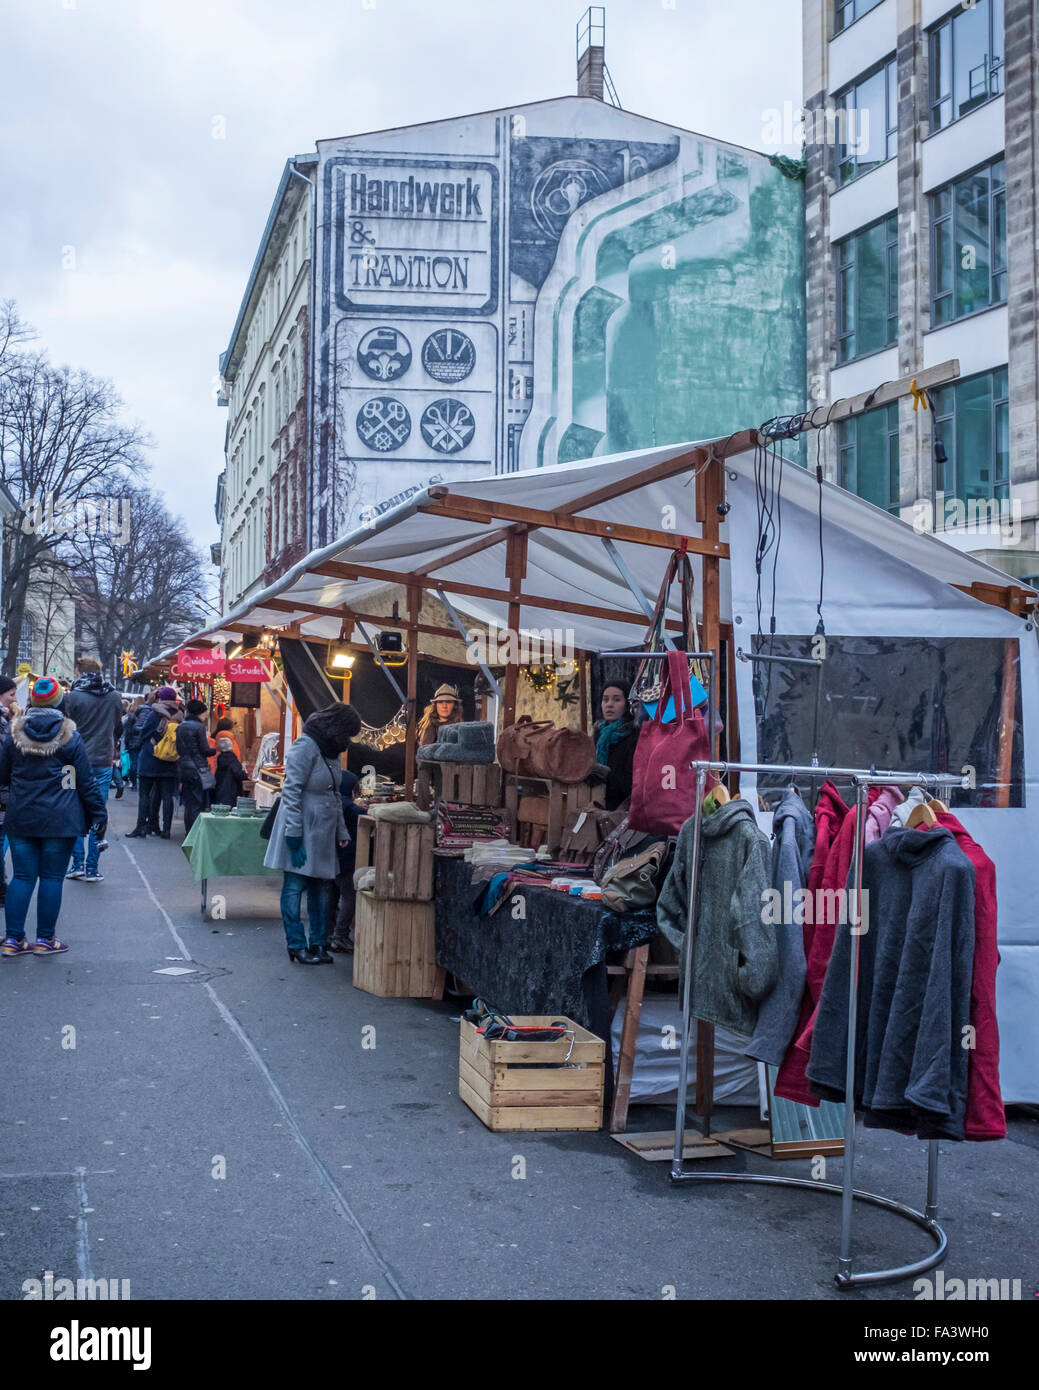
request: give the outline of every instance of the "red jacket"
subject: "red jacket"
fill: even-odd
[[[828,859],[842,825],[849,814],[849,809],[834,784],[828,781],[822,786],[814,814],[816,833],[815,847],[807,881],[807,888],[814,909],[816,891],[822,887]],[[808,1056],[801,1057],[795,1050],[796,1041],[804,1032],[814,1011],[822,985],[822,976],[816,980],[806,972],[806,985],[794,1039],[780,1068],[774,1090],[777,1096],[817,1107],[820,1101],[810,1093],[805,1072]],[[811,960],[817,924],[813,912],[810,924],[807,911],[803,931],[806,965]]]
[[[968,1087],[964,1139],[976,1141],[1003,1139],[1006,1134],[1006,1123],[999,1081],[999,1040],[995,1001],[995,982],[998,963],[997,926],[996,871],[992,861],[952,813],[936,812],[938,824],[948,828],[975,870],[975,928],[970,1020],[974,1031],[973,1046],[968,1059]]]

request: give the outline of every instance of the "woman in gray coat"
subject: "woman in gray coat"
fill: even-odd
[[[341,769],[339,760],[352,738],[361,730],[361,720],[355,708],[337,703],[310,715],[286,757],[283,789],[264,862],[267,867],[284,871],[281,908],[289,958],[298,963],[334,963],[326,947],[327,900],[330,882],[338,873],[337,847],[349,844],[339,790]],[[302,893],[307,894],[310,940],[308,944],[301,916]]]

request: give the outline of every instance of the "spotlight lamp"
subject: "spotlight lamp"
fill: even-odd
[[[326,656],[325,673],[332,678],[347,679],[351,676],[355,658],[351,653],[347,642],[341,640],[336,642],[330,642]]]
[[[408,653],[402,632],[390,630],[379,632],[376,641],[376,649],[380,659],[386,667],[398,667],[406,664],[408,657]]]

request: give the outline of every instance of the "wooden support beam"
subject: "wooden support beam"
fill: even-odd
[[[528,536],[526,530],[517,530],[509,535],[507,543],[506,578],[509,588],[508,633],[518,635],[521,621],[521,605],[522,583],[526,573]],[[505,674],[505,693],[502,727],[507,728],[516,722],[518,667],[515,662],[508,662]]]
[[[465,496],[452,496],[446,487],[431,489],[434,500],[418,507],[418,511],[483,524],[496,520],[506,520],[528,526],[586,535],[675,551],[684,539],[688,552],[728,557],[728,547],[716,538],[684,537],[674,531],[668,532],[570,515],[564,512],[551,512]]]
[[[569,613],[612,621],[629,623],[645,629],[646,619],[643,613],[636,614],[571,601],[524,594],[522,600],[524,607]],[[391,583],[407,583],[408,575],[392,574],[367,566],[352,565],[337,561],[325,561],[313,567],[311,573],[341,579],[376,578]],[[424,576],[424,582],[431,586],[438,586],[449,592],[509,603],[511,595],[509,591],[495,588]],[[676,620],[668,620],[668,630],[681,631],[681,624]]]
[[[333,607],[295,601],[274,599],[265,602],[262,608],[280,612],[304,612],[324,617],[335,613],[344,611],[343,606]],[[375,615],[346,608],[347,616],[352,620],[374,624],[379,626],[401,628],[406,620],[390,615]],[[417,630],[420,634],[454,639],[458,641],[464,641],[456,629],[420,623]]]
[[[416,702],[417,697],[418,649],[418,618],[421,605],[421,589],[413,584],[408,587],[408,634],[406,708],[405,773],[404,779],[405,798],[410,800],[413,795],[415,781],[417,713]]]

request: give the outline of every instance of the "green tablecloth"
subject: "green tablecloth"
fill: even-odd
[[[191,865],[196,882],[210,877],[268,875],[281,872],[264,867],[263,860],[268,842],[260,838],[260,829],[264,823],[264,817],[215,816],[210,813],[201,813],[181,846]]]

